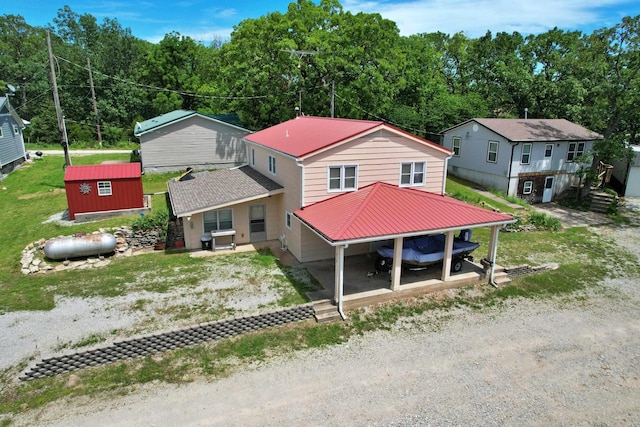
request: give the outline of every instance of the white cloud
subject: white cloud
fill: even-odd
[[[596,28],[613,25],[598,13],[601,9],[625,2],[621,0],[570,0],[566,1],[548,0],[417,0],[410,1],[365,0],[345,0],[343,4],[344,9],[353,12],[380,13],[383,17],[396,22],[402,35],[421,33],[430,33],[439,31],[448,34],[462,32],[471,37],[477,37],[485,34],[488,29],[493,33],[517,31],[525,35],[544,32],[557,26],[563,29],[575,29],[587,26]]]

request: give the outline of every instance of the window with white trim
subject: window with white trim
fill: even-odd
[[[17,135],[19,134],[19,126],[17,124],[13,124],[13,126],[14,134]]]
[[[268,169],[270,173],[275,175],[276,173],[276,158],[273,156],[269,155],[268,158]]]
[[[405,162],[401,163],[400,180],[400,186],[416,186],[423,185],[425,181],[426,166],[426,162]]]
[[[291,229],[291,213],[287,211],[285,213],[285,226],[289,229]]]
[[[342,165],[340,166],[328,166],[328,191],[344,191],[357,189],[357,165]]]
[[[545,158],[549,158],[552,157],[553,149],[553,144],[546,144],[545,147],[545,152],[544,156]]]
[[[523,194],[526,195],[527,195],[532,193],[533,181],[525,181],[523,184]]]
[[[498,142],[496,141],[489,141],[488,143],[487,162],[495,163],[497,162],[498,148]]]
[[[98,183],[97,181],[98,195],[101,196],[108,196],[112,195],[112,189],[111,182],[109,181],[99,181]]]
[[[255,149],[253,148],[251,148],[251,166],[255,166]]]
[[[0,129],[0,138],[3,138],[3,132],[1,126]]]
[[[204,231],[205,233],[228,230],[233,230],[233,224],[232,209],[221,209],[219,210],[211,211],[207,211],[203,213]]]
[[[460,137],[453,137],[452,141],[453,155],[454,156],[458,156],[460,155],[461,139]]]
[[[571,162],[576,158],[584,154],[585,144],[584,142],[574,143],[576,142],[570,142],[569,145],[567,156],[567,162]]]
[[[532,145],[531,143],[526,143],[522,145],[521,162],[521,164],[529,164],[530,162],[531,153]]]

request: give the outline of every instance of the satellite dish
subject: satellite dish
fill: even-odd
[[[7,87],[12,94],[16,92],[16,88],[12,85],[11,84],[7,84]]]

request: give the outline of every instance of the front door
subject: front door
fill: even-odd
[[[542,198],[542,203],[547,203],[551,201],[553,194],[553,190],[554,178],[555,177],[551,176],[545,178],[545,182],[544,187]]]
[[[264,204],[259,204],[255,205],[251,205],[249,210],[250,232],[250,241],[252,242],[265,241],[267,238],[266,232],[265,213],[266,209]]]

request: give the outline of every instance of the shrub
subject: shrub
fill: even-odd
[[[554,217],[548,216],[547,214],[538,212],[532,212],[529,218],[529,222],[534,225],[538,228],[547,230],[552,231],[559,231],[562,227],[560,220]]]

